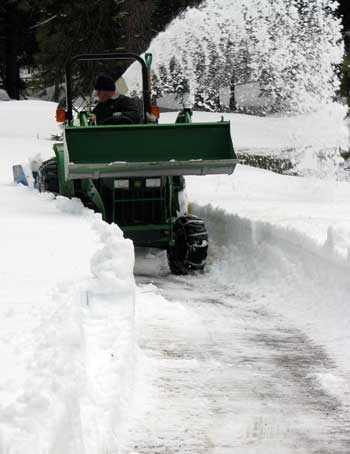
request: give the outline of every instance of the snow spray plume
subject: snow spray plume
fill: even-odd
[[[213,111],[220,110],[219,99],[219,88],[255,81],[259,82],[263,95],[270,99],[269,111],[280,112],[305,112],[319,109],[320,105],[330,102],[339,86],[339,80],[336,69],[343,57],[343,45],[340,20],[335,14],[338,4],[333,0],[207,0],[202,7],[189,9],[152,42],[150,50],[155,57],[153,82],[158,95],[168,92],[175,93],[180,101],[187,101],[195,107]]]

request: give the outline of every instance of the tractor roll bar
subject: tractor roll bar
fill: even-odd
[[[69,126],[73,123],[72,87],[72,67],[74,63],[78,61],[117,60],[136,60],[141,64],[142,68],[143,98],[145,123],[146,121],[146,114],[151,112],[151,98],[150,87],[149,70],[144,60],[136,54],[128,53],[98,53],[96,54],[80,54],[73,57],[68,60],[65,67],[66,79],[66,90],[67,112],[67,118]]]

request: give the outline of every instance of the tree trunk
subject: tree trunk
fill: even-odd
[[[126,0],[125,9],[126,14],[125,19],[125,26],[126,34],[124,48],[125,46],[125,51],[140,54],[145,51],[145,43],[149,44],[152,38],[152,28],[151,24],[152,20],[152,16],[153,2],[150,0]]]
[[[120,42],[120,51],[141,54],[145,52],[149,46],[152,40],[160,31],[164,30],[169,23],[184,9],[188,6],[192,6],[199,5],[204,0],[163,0],[159,1],[151,0],[126,0],[123,7],[123,12],[125,15],[122,27],[125,33]],[[124,70],[129,66],[131,62],[123,63]]]
[[[236,110],[237,105],[236,107],[235,89],[236,83],[235,78],[235,74],[233,74],[231,78],[230,83],[231,94],[229,108],[231,112]]]
[[[0,87],[2,84],[4,79],[5,59],[5,24],[3,15],[3,11],[0,11]]]
[[[17,62],[19,46],[19,24],[18,13],[14,4],[8,4],[6,8],[5,21],[5,75],[4,86],[9,95],[13,99],[19,99],[19,94],[20,82],[18,60]]]

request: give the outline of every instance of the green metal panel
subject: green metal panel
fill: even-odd
[[[85,127],[89,125],[89,120],[88,113],[86,111],[82,111],[78,113],[78,118],[80,125]]]
[[[184,109],[180,112],[179,112],[175,123],[192,123],[192,117],[193,113],[191,109]]]
[[[87,178],[95,179],[102,178],[112,178],[166,176],[193,175],[224,174],[231,174],[233,171],[237,162],[236,160],[196,160],[192,161],[170,161],[127,163],[114,162],[110,164],[67,164],[67,180]]]
[[[131,239],[136,247],[156,247],[162,249],[166,249],[170,245],[174,244],[172,237],[172,224],[157,225],[151,224],[150,225],[140,226],[125,226],[121,227],[124,233],[124,236]]]
[[[128,176],[179,175],[222,173],[232,173],[237,162],[231,139],[229,122],[220,122],[216,123],[196,123],[188,124],[144,125],[97,126],[83,127],[65,127],[65,139],[69,156],[66,156],[66,179],[71,179]]]
[[[85,179],[81,181],[81,187],[84,192],[86,196],[95,206],[98,211],[102,214],[102,218],[106,221],[106,211],[103,200],[102,199],[94,184],[93,180],[89,179]]]
[[[235,156],[230,135],[230,122],[220,122],[218,123],[198,123],[186,124],[142,125],[101,126],[79,127],[66,127],[65,135],[69,153],[69,161],[78,164],[110,163],[115,161],[134,162],[176,161],[195,160],[201,159],[206,160],[233,159]]]
[[[72,181],[68,181],[65,179],[64,156],[64,145],[61,143],[56,143],[53,147],[55,154],[57,162],[58,175],[59,185],[60,194],[67,197],[74,197],[74,186]]]
[[[148,224],[150,225],[140,226],[123,226],[123,230],[126,231],[140,231],[140,232],[149,230],[154,231],[154,230],[158,231],[162,231],[166,230],[170,232],[171,224],[162,224],[158,225],[154,224],[155,225]]]

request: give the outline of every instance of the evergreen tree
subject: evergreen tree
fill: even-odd
[[[71,57],[80,53],[114,52],[123,50],[121,45],[123,10],[123,3],[112,0],[97,1],[93,0],[86,0],[82,2],[72,2],[68,0],[62,0],[58,3],[54,0],[48,0],[41,12],[43,25],[38,27],[37,33],[38,51],[36,55],[36,62],[40,69],[40,79],[43,86],[55,85],[55,93],[58,93],[59,86],[64,80],[65,63]],[[90,63],[82,63],[74,67],[74,74],[80,78],[80,90],[84,91],[91,83],[96,72],[100,70]]]
[[[183,13],[188,7],[192,7],[199,6],[204,0],[166,0],[168,1],[160,0],[153,0],[152,28],[157,33],[153,33],[153,36],[164,30],[165,27],[174,19]]]
[[[18,99],[21,91],[25,86],[20,79],[20,68],[32,64],[32,55],[36,48],[35,35],[31,28],[36,20],[37,12],[33,9],[30,0],[4,0],[0,5],[0,77],[4,86],[11,98]]]
[[[40,85],[45,86],[54,85],[57,93],[64,76],[64,69],[67,59],[76,54],[96,52],[129,52],[140,54],[147,49],[153,37],[166,27],[169,22],[188,6],[201,3],[202,0],[174,0],[167,2],[156,0],[84,0],[84,2],[73,2],[69,0],[44,0],[3,0],[0,4],[0,70],[11,97],[18,97],[20,89],[19,68],[24,60],[33,65],[33,54],[35,54],[35,65],[38,72]],[[109,72],[112,77],[119,77],[130,63],[126,61],[118,65],[98,66],[85,63],[76,68],[76,75],[83,79],[81,89],[84,90],[97,71]]]

